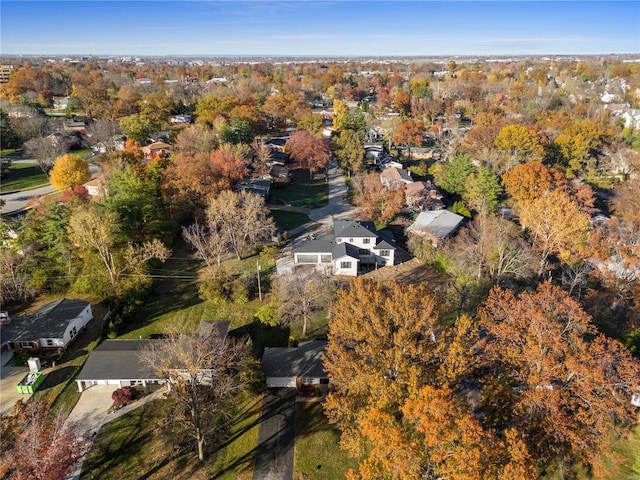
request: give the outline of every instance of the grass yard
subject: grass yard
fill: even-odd
[[[292,182],[281,187],[271,189],[271,201],[275,203],[280,202],[284,204],[310,209],[322,207],[328,203],[328,185],[323,177],[312,181],[309,177],[308,171],[294,170],[294,178]]]
[[[104,425],[98,433],[92,449],[84,461],[81,479],[106,478],[125,480],[130,479],[148,479],[201,480],[213,478],[247,480],[252,479],[253,455],[258,439],[258,421],[262,396],[246,391],[239,395],[237,420],[232,427],[227,439],[218,451],[210,454],[203,464],[199,464],[193,450],[167,427],[167,419],[173,400],[165,399],[152,401]]]
[[[2,193],[25,190],[47,185],[49,182],[48,178],[36,164],[13,163],[9,168],[7,175],[2,177]]]
[[[305,224],[310,221],[308,216],[305,214],[296,212],[292,212],[281,210],[271,210],[271,214],[277,227],[285,231],[288,231]]]
[[[344,478],[349,469],[357,467],[358,461],[339,448],[339,432],[335,427],[329,424],[323,412],[321,403],[312,402],[308,403],[296,403],[295,424],[294,480],[312,480],[337,479]]]

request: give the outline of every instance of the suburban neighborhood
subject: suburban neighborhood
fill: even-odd
[[[640,57],[637,43],[618,53],[528,53],[383,54],[383,37],[359,30],[370,14],[338,1],[331,16],[346,39],[351,29],[381,52],[364,55],[267,54],[142,53],[163,43],[160,37],[136,47],[134,30],[123,34],[119,53],[46,53],[45,45],[24,51],[3,34],[0,73],[0,444],[0,480],[179,479],[300,480],[304,479],[621,480],[640,478]],[[245,33],[246,41],[217,25],[228,48],[239,48],[254,35],[243,23],[272,26],[259,40],[266,46],[280,38],[309,47],[304,22],[315,40],[316,12],[331,13],[318,2],[295,2],[256,11],[256,1],[201,10],[200,2],[161,2],[143,14],[163,25],[165,10],[180,20],[187,10],[200,19],[227,20]],[[413,14],[403,3],[378,2],[376,13],[410,23],[445,5],[415,2]],[[107,2],[90,2],[98,36],[109,14]],[[6,18],[22,22],[16,2],[6,2]],[[506,16],[519,9],[538,19],[529,6],[506,2]],[[637,4],[611,6],[632,17]],[[121,2],[132,14],[141,12],[135,2]],[[558,3],[567,25],[578,24]],[[601,2],[588,2],[584,11],[597,12]],[[330,44],[334,34],[317,37]],[[112,20],[114,33],[124,20]],[[464,48],[483,44],[479,37]]]

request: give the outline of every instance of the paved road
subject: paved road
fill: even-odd
[[[1,213],[7,215],[17,214],[24,210],[29,200],[34,197],[45,195],[47,195],[56,191],[54,187],[50,185],[46,185],[38,188],[4,194],[0,194],[0,199],[5,202],[1,209]],[[89,168],[93,178],[96,176],[100,169],[99,165],[95,163],[90,163]],[[22,163],[27,164],[37,164],[37,160],[33,159],[23,159],[19,160],[13,160],[14,165]]]
[[[293,476],[294,452],[295,417],[295,400],[296,392],[295,388],[271,389],[264,397],[262,410],[260,419],[259,436],[254,465],[253,480],[291,480]]]

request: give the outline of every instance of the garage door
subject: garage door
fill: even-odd
[[[318,263],[318,254],[297,254],[296,257],[296,262],[299,263]]]
[[[296,381],[294,376],[293,378],[287,377],[267,377],[267,386],[275,388],[296,387]]]

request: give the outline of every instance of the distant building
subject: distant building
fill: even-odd
[[[10,76],[11,72],[14,70],[13,66],[9,65],[0,65],[0,84],[4,83],[8,83]]]

